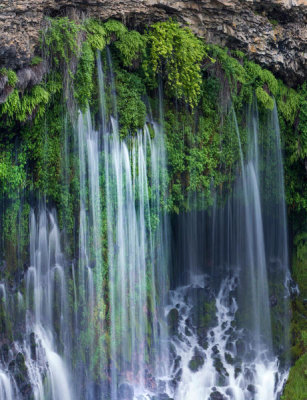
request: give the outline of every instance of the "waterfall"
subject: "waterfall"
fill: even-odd
[[[29,335],[37,344],[33,355],[33,343],[27,343],[28,353],[32,355],[27,359],[31,380],[34,386],[34,395],[36,399],[41,400],[48,398],[55,400],[65,399],[69,400],[73,398],[71,391],[67,370],[64,362],[59,353],[58,343],[63,346],[64,352],[69,350],[68,317],[67,290],[63,256],[60,243],[60,233],[56,221],[55,212],[48,212],[44,203],[40,208],[37,218],[33,210],[31,211],[30,220],[30,266],[27,272],[26,282],[27,316],[26,328]],[[43,376],[34,365],[34,361],[42,362],[47,361],[47,367],[48,385],[42,383]]]
[[[288,326],[289,300],[286,285],[288,271],[287,234],[280,135],[276,107],[261,126],[255,101],[247,112],[247,149],[244,156],[238,124],[233,113],[233,127],[236,131],[240,156],[240,164],[232,193],[219,201],[216,195],[214,205],[206,211],[194,211],[180,215],[173,220],[173,230],[176,234],[173,246],[173,266],[175,279],[166,311],[171,324],[171,342],[174,349],[172,359],[172,373],[168,388],[170,396],[178,400],[199,398],[210,399],[261,400],[278,399],[287,375]],[[272,346],[273,324],[275,328],[274,339],[279,345]]]
[[[120,139],[116,110],[116,103],[113,74],[111,69],[111,79],[113,99],[113,109],[115,113],[110,122],[110,130],[104,132],[104,147],[108,244],[108,258],[111,322],[111,395],[114,400],[122,397],[127,384],[133,386],[136,393],[143,393],[150,380],[154,383],[156,374],[164,374],[162,358],[167,366],[167,345],[166,341],[167,331],[161,308],[167,285],[167,220],[161,209],[160,192],[164,185],[162,169],[166,167],[163,133],[158,125],[153,124],[154,138],[151,137],[148,125],[135,136],[124,141]],[[104,87],[102,70],[99,70],[100,88]],[[106,114],[102,108],[102,115]]]
[[[0,395],[1,399],[6,400],[13,400],[13,390],[12,385],[10,379],[5,372],[4,372],[0,370]]]
[[[47,198],[32,199],[29,217],[29,262],[24,264],[24,287],[13,288],[5,280],[0,283],[0,322],[9,330],[9,322],[19,319],[24,332],[17,332],[10,343],[0,335],[0,398],[6,400],[30,398],[37,400],[193,400],[279,400],[288,370],[289,326],[289,295],[287,285],[289,277],[289,257],[281,140],[276,107],[264,116],[258,113],[256,99],[246,110],[245,127],[238,123],[234,110],[230,111],[233,132],[239,156],[232,188],[225,190],[212,189],[213,204],[201,203],[195,193],[188,195],[187,206],[193,209],[174,215],[168,213],[168,192],[172,182],[168,182],[167,137],[165,133],[162,84],[158,87],[157,106],[153,113],[149,109],[144,127],[122,137],[116,76],[109,47],[103,55],[97,52],[97,100],[95,114],[89,105],[73,114],[70,128],[68,115],[64,117],[62,174],[61,181],[63,192],[74,199],[73,233],[66,231],[66,224],[71,215],[65,215],[66,203],[58,214]],[[193,204],[201,204],[201,210],[192,208]]]

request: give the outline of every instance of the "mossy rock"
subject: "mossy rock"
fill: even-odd
[[[188,365],[190,369],[192,372],[196,372],[200,370],[204,364],[205,358],[205,354],[203,354],[196,348],[195,347],[194,354]]]
[[[168,312],[167,321],[170,335],[173,336],[177,334],[178,334],[179,320],[179,313],[177,309],[176,308],[172,308],[174,309],[171,309],[169,313]]]
[[[307,352],[302,357],[300,357],[290,371],[289,378],[285,387],[284,393],[281,400],[306,400],[307,396]]]

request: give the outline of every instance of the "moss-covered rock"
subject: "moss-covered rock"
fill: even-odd
[[[307,353],[306,353],[298,359],[293,367],[291,368],[288,381],[285,387],[284,393],[281,400],[305,400],[307,397]]]

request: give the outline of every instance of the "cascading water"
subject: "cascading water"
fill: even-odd
[[[35,217],[34,211],[31,212],[30,221],[30,266],[27,272],[26,282],[27,296],[26,328],[28,335],[37,345],[29,343],[24,344],[28,349],[27,353],[31,356],[27,359],[29,366],[30,379],[33,385],[35,399],[42,400],[46,398],[57,400],[64,398],[68,400],[73,398],[67,371],[65,364],[59,353],[59,344],[63,348],[62,353],[69,353],[68,318],[67,291],[63,257],[60,244],[60,233],[57,227],[55,213],[45,211],[46,207],[42,206],[39,211],[38,217]],[[47,384],[43,383],[44,375],[34,364],[42,364],[47,361]]]
[[[66,191],[71,178],[78,182],[77,215],[75,219],[74,256],[66,250],[70,245],[65,230],[60,234],[55,211],[49,211],[45,201],[30,212],[30,264],[25,273],[25,293],[18,291],[12,299],[5,284],[0,282],[0,303],[6,311],[14,310],[25,322],[26,331],[14,344],[13,352],[1,350],[0,369],[0,398],[22,400],[30,395],[38,400],[134,400],[172,399],[179,400],[278,400],[287,373],[288,323],[288,296],[286,284],[288,273],[287,233],[282,160],[277,111],[269,112],[266,124],[260,123],[256,103],[247,112],[247,151],[234,115],[233,126],[236,132],[240,157],[237,175],[232,191],[221,199],[218,193],[214,193],[214,205],[205,211],[190,211],[172,217],[172,231],[166,214],[167,172],[167,157],[163,126],[163,99],[161,87],[159,93],[159,125],[149,116],[143,129],[122,139],[118,114],[115,81],[110,51],[102,63],[101,53],[97,54],[97,71],[100,107],[99,117],[92,115],[90,110],[79,112],[74,122],[71,139],[65,122],[63,180]],[[23,374],[28,380],[20,381]]]
[[[248,114],[248,144],[247,159],[243,159],[239,130],[234,115],[234,126],[236,130],[241,157],[241,169],[238,175],[233,192],[223,205],[216,204],[207,212],[192,212],[176,218],[175,229],[179,232],[173,252],[178,255],[173,268],[179,268],[182,277],[171,292],[171,303],[166,309],[172,328],[173,361],[169,392],[175,399],[240,399],[270,400],[279,398],[287,372],[284,353],[287,348],[287,321],[282,320],[289,310],[286,286],[286,280],[288,273],[287,240],[282,169],[281,146],[276,108],[268,118],[268,122],[260,130],[257,109],[254,103]],[[277,350],[272,345],[271,315],[281,332],[280,346]],[[271,305],[272,300],[276,301],[282,310],[281,314],[275,313]],[[273,183],[270,194],[264,191]],[[276,207],[281,219],[277,218],[276,211],[270,212]],[[277,354],[282,358],[282,369]]]
[[[158,126],[153,124],[154,136],[152,140],[147,124],[136,136],[125,142],[120,140],[116,110],[116,100],[113,99],[115,117],[111,117],[110,132],[104,132],[104,145],[107,219],[108,225],[108,257],[111,322],[111,399],[124,398],[128,383],[134,386],[136,393],[144,393],[145,388],[155,390],[147,384],[151,378],[154,386],[155,375],[162,373],[162,356],[165,363],[167,359],[165,322],[160,311],[158,296],[163,299],[165,287],[167,265],[166,222],[160,207],[160,191],[165,184],[160,171],[165,167],[165,155],[163,137]],[[100,69],[99,77],[103,80],[103,74]],[[111,83],[113,78],[111,69]],[[99,87],[103,87],[102,81]]]

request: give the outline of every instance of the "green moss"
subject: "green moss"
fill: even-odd
[[[284,393],[281,400],[305,400],[307,397],[307,352],[297,361],[290,371],[289,379],[285,387]]]
[[[140,78],[136,75],[117,68],[116,73],[117,104],[118,108],[120,131],[122,137],[125,137],[129,133],[135,133],[137,129],[143,129],[146,117],[146,107],[141,97],[145,92],[145,87]]]
[[[257,97],[258,102],[264,106],[264,108],[271,110],[273,110],[274,106],[274,101],[272,97],[264,90],[260,87],[257,87],[255,92]]]
[[[95,63],[95,59],[93,51],[91,46],[89,42],[85,41],[82,46],[82,52],[79,61],[76,73],[75,80],[75,97],[79,105],[83,111],[87,108],[88,102],[92,95],[93,89],[93,78]]]
[[[84,28],[87,33],[87,41],[93,49],[101,51],[105,48],[106,44],[106,37],[107,33],[104,27],[99,22],[92,19],[87,19],[84,24]]]
[[[61,18],[48,18],[49,26],[44,35],[43,39],[49,55],[56,66],[57,66],[63,61],[68,65],[73,55],[77,55],[78,49],[77,40],[79,31],[81,27],[67,17],[63,17]]]
[[[136,31],[129,31],[119,40],[115,42],[115,46],[119,52],[122,63],[124,67],[129,67],[134,63],[132,62],[140,61],[143,53],[145,49],[146,38]]]
[[[0,178],[2,193],[4,193],[9,197],[15,197],[18,190],[24,186],[26,176],[24,167],[25,163],[25,160],[21,160],[21,162],[13,161],[10,151],[6,150],[0,153]]]
[[[35,66],[40,64],[43,61],[41,57],[37,56],[35,56],[31,59],[30,64],[31,66]]]
[[[23,96],[15,89],[8,97],[6,101],[1,108],[0,114],[5,115],[9,120],[14,121],[14,120],[21,121],[25,121],[31,117],[35,113],[38,117],[44,114],[46,105],[49,101],[50,96],[46,89],[40,85],[38,85],[33,87],[30,91],[26,92]]]
[[[152,82],[157,75],[163,75],[166,79],[167,89],[171,95],[179,99],[183,99],[192,107],[196,106],[198,102],[201,90],[202,77],[201,72],[201,64],[206,54],[205,44],[193,34],[189,28],[181,28],[177,22],[171,21],[153,24],[147,34],[148,55],[143,64],[144,71],[147,81]]]
[[[127,27],[117,20],[111,19],[104,24],[104,28],[106,32],[108,40],[108,43],[115,40],[119,40],[123,38],[128,31]]]
[[[5,76],[7,76],[8,80],[8,84],[13,88],[15,87],[18,80],[16,73],[11,69],[1,68],[0,71],[0,75]]]

